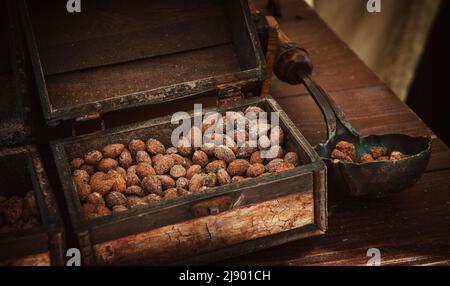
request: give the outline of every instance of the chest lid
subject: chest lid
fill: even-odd
[[[243,87],[265,79],[265,63],[251,18],[246,0],[165,0],[155,1],[133,0],[126,1],[112,0],[81,1],[81,13],[67,13],[66,1],[43,1],[21,0],[25,31],[45,117],[49,125],[64,120],[70,120],[95,113],[101,113],[170,101],[215,91],[220,87],[240,83]]]

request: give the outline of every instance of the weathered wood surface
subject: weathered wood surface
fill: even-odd
[[[50,266],[51,264],[50,254],[48,252],[44,253],[32,255],[25,257],[4,261],[0,261],[0,266]]]
[[[361,200],[347,199],[329,202],[329,230],[325,236],[298,241],[256,253],[221,262],[228,265],[365,265],[370,258],[365,255],[369,248],[377,247],[381,250],[382,265],[450,265],[450,152],[447,146],[365,66],[363,62],[319,19],[317,15],[300,0],[283,0],[283,17],[280,21],[281,28],[294,40],[299,42],[310,51],[315,66],[314,77],[335,99],[342,108],[351,124],[362,134],[404,133],[411,135],[430,135],[434,142],[432,158],[426,173],[419,183],[406,192],[381,200]],[[317,144],[325,139],[325,125],[319,109],[303,87],[286,85],[275,80],[272,85],[272,94],[311,144]],[[265,1],[256,1],[258,8],[264,7]]]
[[[266,202],[230,210],[214,216],[209,216],[190,221],[168,226],[126,237],[116,240],[95,245],[94,249],[98,264],[134,264],[139,263],[145,265],[161,264],[222,248],[230,245],[279,233],[314,223],[313,204],[313,195],[312,190]]]

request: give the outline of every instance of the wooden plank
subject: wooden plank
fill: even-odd
[[[330,202],[330,212],[329,229],[326,235],[318,238],[302,240],[271,249],[225,261],[220,263],[227,265],[365,265],[369,259],[366,255],[367,249],[375,247],[381,250],[382,265],[449,265],[450,259],[450,216],[448,211],[450,207],[450,186],[448,182],[450,175],[450,170],[445,171],[428,173],[412,188],[404,192],[382,200],[367,200],[347,199],[336,202]]]
[[[8,261],[0,261],[0,266],[51,266],[51,261],[49,252],[44,252],[46,253],[42,253],[28,256],[20,258],[7,260]]]
[[[98,244],[94,246],[97,260],[100,264],[127,264],[125,263],[150,265],[165,263],[203,253],[250,240],[272,235],[308,225],[314,224],[313,203],[313,195],[312,190],[262,203],[230,210],[217,215],[200,218],[195,220],[167,226],[108,242]]]

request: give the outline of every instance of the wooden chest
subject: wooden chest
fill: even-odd
[[[266,66],[263,51],[246,0],[146,1],[109,1],[84,1],[83,11],[77,15],[66,14],[53,2],[21,1],[26,31],[45,118],[50,126],[71,124],[73,136],[54,141],[51,145],[73,226],[79,242],[85,264],[135,264],[150,265],[173,264],[201,264],[258,250],[301,238],[323,234],[327,227],[326,192],[326,169],[321,160],[280,107],[270,96],[260,96],[263,82],[266,78]],[[147,139],[154,138],[169,146],[171,134],[175,127],[171,122],[170,112],[192,110],[192,103],[203,103],[203,113],[210,111],[241,111],[250,106],[258,106],[268,112],[279,112],[280,125],[286,136],[285,147],[299,154],[303,165],[292,170],[215,188],[206,192],[157,203],[149,206],[90,220],[85,218],[71,175],[69,160],[110,143],[128,144],[131,138]],[[100,124],[97,131],[80,135],[81,128],[95,121]]]
[[[27,91],[25,79],[22,42],[17,28],[18,24],[16,14],[16,10],[12,1],[4,1],[1,5],[2,20],[6,20],[2,25],[2,36],[6,39],[0,43],[5,46],[1,49],[2,64],[1,77],[5,82],[1,89],[0,144],[0,191],[2,210],[0,217],[0,265],[17,266],[63,265],[65,244],[64,232],[60,215],[40,156],[35,146],[31,145],[29,117],[27,108],[26,95]],[[13,226],[6,221],[6,214],[3,213],[5,201],[13,197],[24,198],[29,191],[34,191],[38,211],[32,215],[39,218],[41,222],[35,225],[29,223],[29,219],[23,215],[23,207],[16,208],[14,212],[20,214],[19,222]],[[19,224],[29,224],[24,226]]]

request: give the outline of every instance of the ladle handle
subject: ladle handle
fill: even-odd
[[[303,83],[318,105],[326,121],[327,129],[327,140],[329,140],[337,135],[343,135],[350,134],[354,136],[358,136],[356,130],[345,120],[345,115],[337,104],[330,95],[315,82],[311,78],[313,67],[311,59],[306,49],[291,41],[285,33],[278,29],[279,46],[274,66],[274,72],[279,79],[290,84],[299,84]]]

